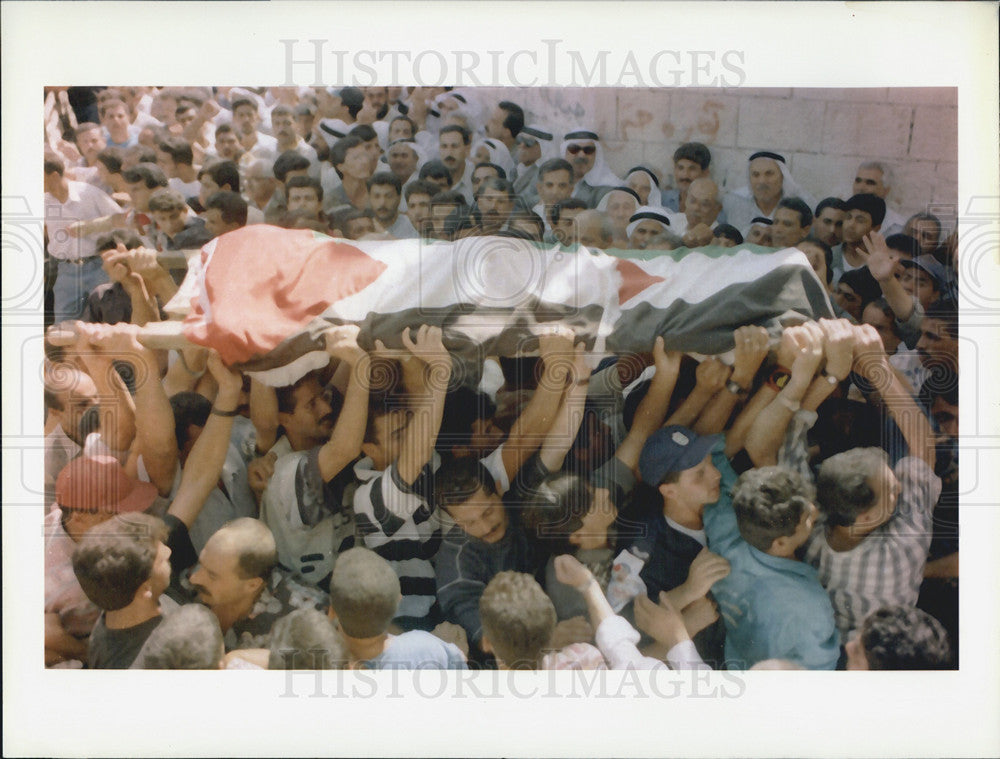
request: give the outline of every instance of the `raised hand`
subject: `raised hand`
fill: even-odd
[[[592,572],[574,557],[568,554],[555,557],[554,564],[556,577],[559,582],[573,587],[580,591],[584,590],[594,578]]]

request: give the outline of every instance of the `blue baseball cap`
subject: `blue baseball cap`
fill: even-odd
[[[700,436],[688,428],[678,425],[671,425],[654,432],[647,440],[640,455],[639,466],[642,481],[656,488],[668,474],[679,472],[695,467],[707,456],[717,442],[718,436]]]

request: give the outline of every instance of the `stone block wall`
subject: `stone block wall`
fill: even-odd
[[[713,175],[725,190],[746,185],[746,158],[754,151],[768,149],[784,154],[795,179],[818,199],[830,195],[847,196],[857,167],[864,160],[888,161],[897,177],[887,202],[905,215],[931,207],[957,204],[957,165],[958,153],[957,88],[881,88],[724,88],[720,89],[484,88],[480,91],[486,104],[507,97],[524,106],[529,118],[556,129],[590,125],[601,135],[610,167],[619,174],[642,162],[660,175],[663,187],[672,186],[671,155],[679,144],[692,140],[703,142],[713,151]]]

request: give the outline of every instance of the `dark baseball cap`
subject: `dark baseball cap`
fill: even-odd
[[[667,475],[693,468],[701,463],[718,441],[718,436],[700,436],[688,428],[678,425],[671,425],[654,432],[647,440],[640,455],[639,466],[642,481],[651,486],[657,487]]]
[[[923,254],[910,259],[900,259],[899,263],[904,266],[919,268],[930,276],[934,281],[938,290],[941,290],[948,280],[947,272],[940,262],[930,254]]]

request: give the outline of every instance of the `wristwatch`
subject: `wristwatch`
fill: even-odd
[[[726,390],[734,395],[741,400],[745,400],[749,393],[749,389],[744,389],[741,385],[734,380],[728,379],[725,384]]]

